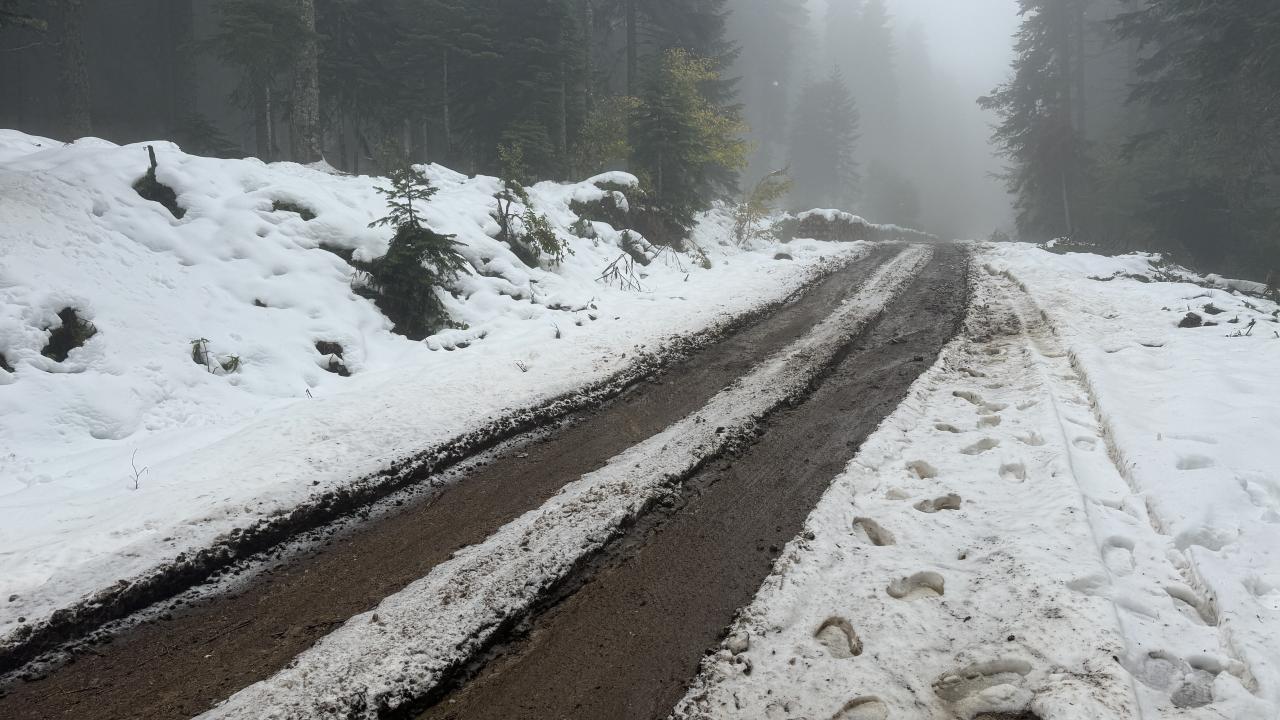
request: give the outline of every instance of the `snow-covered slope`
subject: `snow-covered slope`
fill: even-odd
[[[933,718],[1034,717],[1050,720],[1166,718],[1256,720],[1280,715],[1280,408],[1280,319],[1275,302],[1239,295],[1232,288],[1257,289],[1160,266],[1153,256],[1056,255],[1027,245],[999,245],[981,251],[973,307],[966,328],[834,483],[716,655],[711,658],[675,716],[683,718]],[[1203,328],[1177,327],[1189,309],[1223,323]],[[1203,308],[1210,303],[1224,312],[1210,317]]]
[[[386,212],[374,178],[346,176],[291,164],[193,157],[166,143],[156,143],[160,181],[174,188],[187,215],[180,220],[131,189],[148,165],[145,149],[88,139],[70,145],[0,130],[0,350],[15,372],[0,369],[0,599],[0,638],[87,594],[139,574],[257,518],[265,518],[501,416],[608,378],[642,352],[788,295],[830,259],[863,251],[857,246],[798,241],[787,245],[794,262],[774,260],[775,248],[742,251],[726,243],[728,218],[710,214],[694,236],[713,262],[710,270],[683,256],[665,253],[636,276],[643,289],[622,289],[599,279],[606,265],[621,255],[619,232],[596,222],[594,239],[575,238],[570,200],[596,200],[605,193],[595,183],[535,185],[530,195],[574,251],[559,268],[530,270],[496,239],[496,223],[489,216],[496,179],[466,177],[435,165],[424,168],[440,191],[424,210],[432,228],[456,235],[476,272],[462,278],[444,300],[459,328],[416,343],[395,335],[375,305],[351,292],[352,269],[332,248],[370,259],[385,252],[391,232],[367,226]],[[96,335],[60,364],[40,354],[66,306],[96,326]],[[316,342],[341,343],[349,379],[328,372]],[[192,362],[192,342],[200,338],[217,360],[240,358],[234,373]],[[272,208],[280,202],[307,209],[315,218]],[[614,173],[596,180],[626,185],[634,180]]]

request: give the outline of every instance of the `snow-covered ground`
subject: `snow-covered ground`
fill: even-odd
[[[1055,255],[1024,244],[984,248],[965,334],[954,342],[833,485],[716,655],[710,658],[676,714],[684,718],[784,718],[837,719],[1034,717],[1050,720],[1106,718],[1276,718],[1280,707],[1280,453],[1274,445],[1280,434],[1280,337],[1273,303],[1183,282],[1143,283],[1161,273],[1149,256]],[[1210,303],[1224,311],[1215,318],[1241,322],[1196,329],[1176,327],[1185,314]],[[1254,318],[1259,322],[1248,336],[1230,337]]]
[[[416,344],[394,334],[374,305],[351,291],[352,267],[322,245],[372,259],[386,250],[391,231],[367,227],[386,212],[374,178],[345,176],[292,164],[200,158],[158,142],[159,180],[175,189],[187,214],[180,220],[131,189],[148,165],[144,148],[88,139],[70,145],[0,130],[0,351],[15,372],[0,371],[0,639],[97,590],[136,576],[253,521],[282,514],[303,502],[496,419],[606,379],[666,343],[784,298],[830,261],[864,252],[865,246],[795,241],[786,248],[795,261],[775,260],[775,246],[742,251],[727,242],[731,219],[722,213],[707,216],[693,238],[712,260],[710,270],[688,257],[666,253],[639,271],[640,291],[599,280],[606,265],[620,256],[620,232],[595,222],[595,240],[572,236],[570,201],[602,198],[596,183],[535,185],[530,194],[574,252],[560,267],[527,269],[493,234],[494,178],[469,178],[434,165],[425,170],[440,192],[424,210],[432,228],[456,235],[476,273],[462,277],[445,301],[454,320],[463,325]],[[74,307],[98,332],[60,364],[40,354],[63,307]],[[240,358],[239,369],[230,373],[192,362],[192,342],[201,338],[216,359]],[[350,379],[327,372],[316,342],[340,342]],[[316,218],[272,208],[278,201],[306,207]],[[629,177],[612,173],[597,181],[629,184]]]

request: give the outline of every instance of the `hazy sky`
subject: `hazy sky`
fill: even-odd
[[[916,23],[924,30],[935,62],[964,87],[979,93],[985,93],[1008,77],[1012,52],[1012,37],[1019,23],[1016,0],[887,0],[895,22],[895,27],[904,28]]]

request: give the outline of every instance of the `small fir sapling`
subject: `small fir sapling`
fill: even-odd
[[[447,326],[450,322],[446,309],[436,293],[437,289],[456,279],[461,272],[469,271],[467,260],[457,249],[460,245],[453,236],[436,232],[425,226],[414,203],[426,203],[437,191],[425,175],[414,167],[394,171],[390,176],[391,188],[378,188],[378,192],[387,198],[388,215],[372,223],[369,227],[393,227],[395,234],[385,255],[372,261],[353,261],[353,265],[364,274],[356,289],[357,293],[372,300],[394,325],[394,332],[414,340],[422,340]]]

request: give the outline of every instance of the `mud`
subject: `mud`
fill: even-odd
[[[841,472],[862,442],[905,396],[911,384],[959,329],[967,303],[967,260],[959,248],[944,246],[906,293],[889,308],[881,322],[853,346],[837,368],[805,403],[772,416],[759,440],[738,457],[719,461],[688,480],[678,501],[645,517],[626,537],[589,562],[530,620],[450,688],[419,703],[419,720],[470,720],[488,718],[565,718],[635,720],[666,717],[696,673],[701,656],[715,649],[738,608],[748,604],[786,543],[800,532],[806,517],[833,478]]]
[[[756,314],[756,324],[732,323],[701,348],[697,341],[637,367],[638,377],[612,384],[502,426],[503,430],[406,463],[392,474],[368,482],[368,498],[355,491],[317,506],[306,521],[260,531],[257,540],[210,555],[209,564],[173,572],[169,596],[232,565],[236,558],[273,545],[336,514],[348,513],[405,485],[438,483],[441,469],[465,456],[562,417],[561,425],[528,441],[504,447],[448,486],[412,499],[371,521],[325,539],[303,553],[256,572],[230,592],[191,602],[152,618],[142,625],[77,648],[71,663],[10,685],[0,700],[0,716],[7,718],[188,718],[247,685],[269,676],[337,625],[422,576],[457,549],[480,541],[511,519],[541,504],[568,482],[603,465],[612,456],[691,412],[761,359],[792,342],[829,314],[868,273],[898,250],[887,246],[815,283],[794,301],[773,312]],[[145,604],[141,593],[131,604]]]

